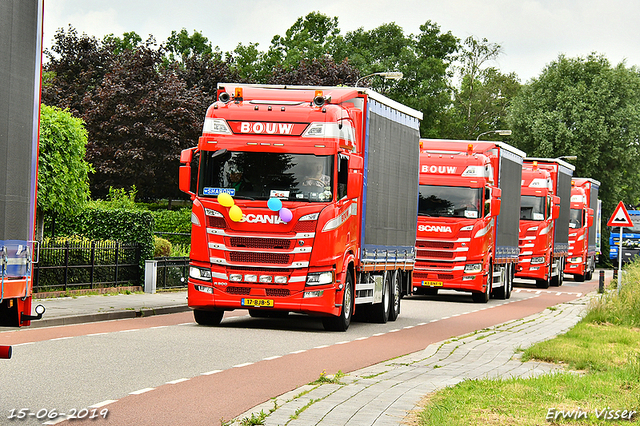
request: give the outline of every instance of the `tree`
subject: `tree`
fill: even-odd
[[[43,104],[41,108],[38,171],[37,220],[37,239],[41,240],[43,232],[44,215],[63,216],[68,216],[79,213],[84,205],[89,199],[89,181],[88,176],[93,170],[91,166],[85,159],[85,154],[87,139],[87,133],[81,120],[72,116],[69,111]]]
[[[507,108],[511,99],[516,95],[521,86],[515,73],[504,75],[495,67],[487,66],[487,63],[496,59],[502,51],[501,45],[489,42],[485,39],[479,40],[472,36],[465,40],[458,58],[459,65],[455,67],[458,71],[459,87],[455,89],[453,107],[446,113],[448,122],[445,128],[446,137],[461,139],[474,139],[480,134],[487,131],[506,128]]]
[[[346,59],[340,63],[336,63],[332,58],[324,57],[319,59],[307,60],[301,60],[297,67],[290,69],[279,67],[273,70],[268,83],[273,84],[285,84],[331,86],[346,85],[358,79],[359,71],[350,64]]]
[[[164,51],[155,46],[152,38],[134,50],[126,50],[118,55],[111,68],[91,97],[86,97],[83,106],[85,112],[84,116],[90,136],[87,148],[87,159],[94,165],[95,173],[91,179],[93,196],[105,197],[110,187],[125,188],[136,187],[140,198],[147,199],[177,198],[182,196],[178,189],[178,171],[180,151],[194,144],[201,132],[203,116],[203,93],[195,87],[189,89],[174,66],[163,67]]]
[[[609,217],[620,200],[630,203],[637,203],[640,192],[640,153],[638,144],[640,140],[640,76],[636,67],[628,68],[622,62],[613,68],[604,56],[593,53],[587,57],[568,58],[562,55],[544,69],[539,77],[534,79],[513,99],[509,115],[510,128],[514,131],[514,143],[530,156],[549,157],[576,155],[574,176],[594,178],[602,183],[599,194],[603,202],[603,218]]]

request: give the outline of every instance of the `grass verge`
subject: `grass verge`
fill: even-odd
[[[568,371],[529,379],[469,380],[427,396],[416,423],[421,426],[440,425],[529,425],[562,424],[640,424],[640,262],[627,266],[620,292],[613,288],[593,303],[584,319],[568,332],[551,340],[534,345],[523,352],[523,360],[539,360],[566,365]]]

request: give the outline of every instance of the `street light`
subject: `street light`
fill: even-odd
[[[512,131],[510,130],[493,130],[491,131],[484,132],[480,134],[479,134],[475,141],[478,141],[480,137],[481,136],[487,134],[492,133],[504,136],[508,136],[512,134]]]
[[[369,77],[376,76],[380,76],[384,78],[385,79],[395,80],[399,80],[403,78],[403,73],[401,72],[377,72],[359,78],[355,83],[355,87],[358,87],[358,83],[362,80]]]

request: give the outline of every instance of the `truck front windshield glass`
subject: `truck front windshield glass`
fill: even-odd
[[[581,228],[583,225],[582,221],[583,215],[583,210],[581,209],[571,209],[570,212],[570,220],[569,224],[570,228]]]
[[[293,201],[326,202],[333,199],[333,156],[318,156],[310,154],[291,154],[256,152],[236,152],[222,150],[218,151],[201,151],[199,195],[205,197],[216,197],[220,192],[225,192],[239,199],[266,200],[272,197]]]
[[[482,196],[482,188],[457,187],[445,186],[420,185],[419,192],[419,200],[418,213],[420,216],[441,217],[447,217],[478,218],[482,216],[481,204]]]
[[[632,228],[630,227],[625,227],[623,230],[624,233],[631,233],[640,234],[640,217],[635,215],[630,215],[632,222],[634,226]],[[616,229],[614,228],[616,227],[612,228],[612,232]],[[619,232],[619,228],[615,231]]]
[[[522,220],[528,220],[541,221],[545,219],[545,197],[532,196],[522,195],[521,197],[520,218]]]

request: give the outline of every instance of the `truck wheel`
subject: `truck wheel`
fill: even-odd
[[[474,303],[487,303],[490,298],[493,276],[493,266],[491,263],[489,266],[489,273],[487,279],[486,287],[485,292],[481,293],[472,293],[472,298]]]
[[[195,320],[199,325],[212,326],[219,325],[221,322],[224,314],[224,310],[216,310],[212,311],[208,310],[202,310],[196,309],[193,311]]]
[[[346,331],[349,327],[353,311],[353,279],[349,270],[346,273],[345,285],[343,293],[343,298],[341,312],[339,316],[333,317],[327,317],[323,318],[323,325],[326,331]]]
[[[371,306],[371,321],[373,322],[385,324],[389,319],[391,307],[391,274],[387,272],[384,279],[383,289],[382,302]]]
[[[549,266],[548,274],[546,279],[536,279],[536,287],[539,288],[545,289],[549,288],[549,287],[551,283],[551,266]]]
[[[505,300],[510,298],[512,282],[511,278],[511,274],[509,270],[509,265],[503,269],[503,273],[501,274],[501,278],[503,281],[503,286],[498,288],[494,290],[494,297]]]
[[[389,318],[388,316],[389,321],[395,321],[399,315],[400,311],[401,291],[401,282],[402,280],[400,271],[395,271],[391,283],[390,301]]]
[[[585,275],[585,279],[586,281],[590,281],[593,277],[593,271],[589,271],[591,270],[587,271]]]

